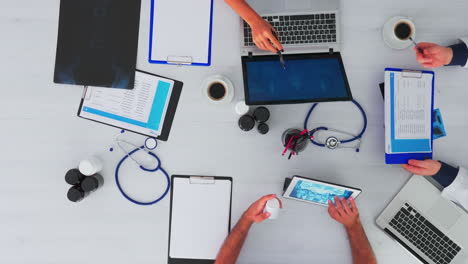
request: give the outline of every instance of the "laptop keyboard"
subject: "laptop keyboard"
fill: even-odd
[[[450,263],[461,249],[459,246],[446,236],[437,228],[428,221],[411,206],[407,202],[404,205],[390,222],[390,226],[394,228],[394,229],[408,240],[434,262],[440,264],[446,264]]]
[[[263,18],[271,24],[278,32],[280,42],[284,45],[291,44],[329,43],[336,43],[337,40],[336,35],[336,18],[334,13],[322,14],[297,15],[285,16],[264,16]],[[253,41],[250,27],[244,20],[244,42],[245,46],[252,46],[256,44]]]

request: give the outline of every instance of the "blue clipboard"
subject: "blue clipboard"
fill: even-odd
[[[197,4],[196,9],[184,6],[184,1],[164,0],[151,0],[150,17],[149,51],[148,62],[154,64],[180,65],[195,66],[211,66],[212,38],[213,10],[213,0],[205,0],[206,10],[201,1],[185,0],[187,5]],[[192,56],[191,52],[187,52],[188,47],[197,46],[197,52],[202,53],[203,60],[197,60],[197,56]],[[204,39],[198,42],[188,35],[195,34],[202,39],[204,34],[208,40]],[[153,52],[157,49],[164,49],[163,54],[156,56],[156,52]],[[159,10],[158,7],[165,9],[159,15],[155,14],[155,10]],[[160,45],[156,43],[155,38],[158,40],[164,39],[164,45]],[[199,29],[204,32],[203,34],[196,34],[195,29]],[[181,47],[180,52],[174,52],[178,45]],[[159,30],[155,27],[165,27],[165,30]],[[168,7],[171,1],[174,7]],[[196,12],[203,13],[201,16]],[[197,18],[204,21],[199,22]],[[208,27],[208,31],[205,27]]]
[[[428,159],[432,159],[433,155],[433,140],[434,136],[432,128],[431,130],[431,138],[430,142],[431,148],[431,152],[421,153],[420,152],[416,153],[397,153],[391,154],[385,153],[385,160],[386,164],[407,164],[410,159],[423,160]],[[431,127],[432,125],[432,121],[434,117],[434,99],[435,75],[433,71],[408,71],[411,72],[418,72],[422,74],[428,74],[432,75],[432,85],[431,106]],[[402,72],[407,70],[392,68],[386,68],[384,72]],[[393,89],[393,87],[388,86],[388,89]],[[389,123],[384,125],[390,125]]]

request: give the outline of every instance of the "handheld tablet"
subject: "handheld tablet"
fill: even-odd
[[[342,197],[346,199],[351,197],[355,199],[362,191],[359,189],[342,185],[306,178],[298,176],[294,176],[290,182],[283,195],[284,199],[285,198],[296,200],[326,206],[328,206],[328,200],[334,201],[334,196]]]

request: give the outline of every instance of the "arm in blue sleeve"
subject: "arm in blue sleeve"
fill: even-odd
[[[464,43],[459,43],[461,44],[457,44],[449,46],[449,48],[452,48],[453,52],[453,56],[452,61],[446,66],[455,66],[453,65],[465,66],[467,62],[468,58],[468,48],[466,44]]]
[[[441,162],[442,166],[438,173],[432,177],[436,180],[436,181],[444,187],[444,188],[448,186],[454,181],[458,174],[460,168],[456,168],[449,165],[443,162]]]

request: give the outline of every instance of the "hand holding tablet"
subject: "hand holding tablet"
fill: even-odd
[[[330,199],[328,202],[329,207],[328,208],[329,215],[336,221],[342,224],[347,228],[350,228],[354,226],[359,223],[359,212],[357,207],[353,198],[351,196],[347,201],[343,198],[338,198],[336,195],[334,198],[334,204]]]
[[[294,176],[289,184],[289,185],[283,195],[284,199],[285,198],[312,203],[324,206],[328,206],[328,201],[332,200],[336,197],[347,199],[351,198],[355,199],[362,191],[359,189],[342,185],[315,180],[302,177],[298,176]]]

